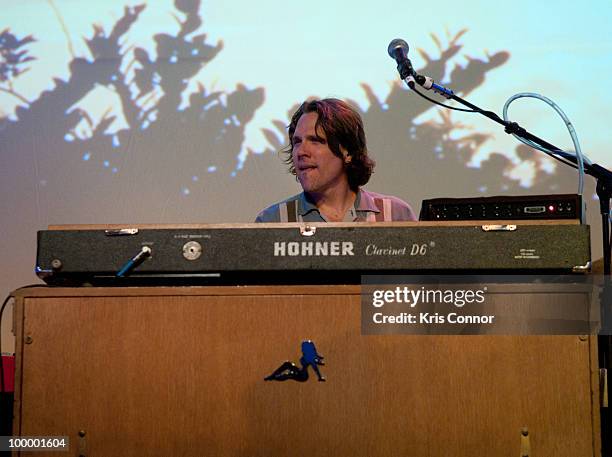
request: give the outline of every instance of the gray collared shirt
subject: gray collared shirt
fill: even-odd
[[[410,205],[397,197],[380,194],[360,189],[355,200],[354,206],[349,209],[343,218],[343,222],[367,221],[371,222],[380,221],[412,221],[417,220]],[[264,209],[258,215],[255,222],[328,222],[325,217],[314,204],[308,199],[306,194],[303,192]]]

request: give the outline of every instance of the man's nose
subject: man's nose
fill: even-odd
[[[311,150],[311,149],[307,142],[302,142],[298,147],[296,152],[298,157],[309,156],[310,156]]]

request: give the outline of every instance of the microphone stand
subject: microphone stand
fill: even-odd
[[[599,368],[610,371],[612,364],[612,286],[611,275],[610,202],[612,198],[612,172],[597,164],[584,164],[585,173],[595,178],[597,182],[596,189],[600,204],[602,228],[604,273],[602,289],[600,296],[601,327],[598,339]],[[411,89],[415,90],[415,82],[426,89],[430,89],[448,99],[453,100],[483,115],[504,127],[504,131],[509,134],[514,134],[522,138],[533,142],[577,165],[578,161],[575,155],[569,154],[552,144],[531,133],[515,122],[507,122],[492,111],[484,110],[458,96],[450,89],[435,83],[431,78],[418,74],[410,67],[398,65],[398,69],[402,78]],[[602,456],[607,457],[612,456],[612,412],[609,407],[601,407]],[[612,376],[609,375],[607,385],[600,385],[601,389],[612,390]]]

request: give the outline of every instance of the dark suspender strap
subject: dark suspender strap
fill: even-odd
[[[288,222],[297,222],[298,218],[297,213],[297,201],[295,200],[291,200],[286,203],[287,206]]]

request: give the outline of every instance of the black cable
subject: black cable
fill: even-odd
[[[607,214],[602,214],[603,244],[604,270],[604,274],[609,276],[611,272],[610,273],[611,250],[611,246],[612,234],[610,228],[610,217],[609,213]]]
[[[612,230],[610,230],[610,211],[608,211],[608,237],[608,259],[612,259]]]
[[[540,149],[541,152],[543,152],[552,158],[566,165],[575,169],[579,168],[578,167],[578,166],[571,162],[563,158],[558,156],[551,152],[543,151]]]
[[[451,110],[473,113],[476,113],[485,115],[489,114],[498,117],[494,112],[478,109],[465,109],[453,107],[439,102],[427,96],[416,89],[416,85],[411,89],[421,97],[435,104]],[[562,163],[577,170],[578,166],[565,159],[554,154],[555,153],[540,150],[552,158]],[[512,133],[510,130],[505,133]]]
[[[3,314],[6,306],[11,298],[14,298],[15,295],[9,294],[4,301],[0,309],[0,393],[5,393],[4,370],[4,361],[2,357],[2,324]],[[29,288],[44,287],[47,285],[41,284],[31,284],[26,286],[22,287],[22,289]]]
[[[448,109],[465,112],[476,113],[480,111],[475,110],[459,108],[453,107],[449,105],[446,105],[435,100],[429,97],[417,90],[415,85],[412,89],[413,91],[423,98],[437,105],[444,107]]]
[[[2,336],[1,327],[4,310],[9,301],[13,296],[9,294],[4,301],[0,310],[0,385],[1,387],[0,392],[5,393],[4,370],[4,361],[2,357]]]
[[[33,283],[28,285],[26,285],[18,288],[21,290],[21,289],[40,288],[48,287],[48,285],[47,284],[37,283]]]

